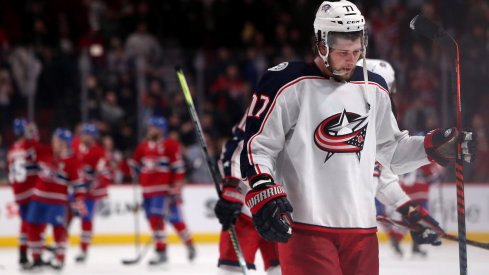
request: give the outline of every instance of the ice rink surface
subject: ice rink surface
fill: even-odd
[[[156,274],[207,275],[216,274],[216,265],[218,252],[216,244],[197,245],[198,254],[196,259],[192,264],[187,261],[185,247],[181,245],[170,245],[168,253],[169,262],[163,266],[156,268],[147,267],[147,260],[152,256],[151,251],[141,263],[130,266],[121,265],[121,259],[134,258],[136,253],[133,246],[95,246],[91,249],[89,258],[86,264],[75,264],[73,258],[77,251],[77,247],[69,247],[67,254],[67,262],[63,271],[57,273],[48,268],[37,274],[54,274],[87,275],[110,274],[122,275],[127,274],[137,275],[148,274]],[[426,259],[414,258],[410,255],[409,244],[403,244],[404,251],[406,251],[404,258],[400,259],[395,256],[387,244],[382,244],[380,250],[380,274],[385,275],[459,275],[458,258],[458,247],[455,243],[446,241],[441,247],[423,247],[430,252]],[[489,251],[476,248],[468,248],[468,266],[470,275],[489,275]],[[0,274],[10,275],[25,274],[32,274],[32,272],[20,271],[17,265],[17,249],[0,249]],[[257,260],[258,271],[249,274],[263,274],[261,260]]]

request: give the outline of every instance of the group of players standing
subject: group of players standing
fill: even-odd
[[[64,268],[66,243],[68,239],[68,227],[74,217],[79,217],[81,221],[80,251],[74,260],[80,264],[87,260],[88,251],[92,238],[94,212],[99,202],[108,196],[108,187],[113,182],[116,166],[111,149],[105,150],[99,144],[100,133],[94,124],[87,123],[82,125],[78,135],[74,136],[69,129],[59,128],[53,132],[50,145],[40,144],[36,123],[18,117],[13,123],[13,132],[16,140],[10,147],[7,154],[8,178],[13,190],[21,221],[19,240],[19,263],[23,269],[34,270],[39,269],[46,265],[58,270]],[[165,138],[168,130],[166,120],[161,117],[153,117],[149,120],[147,138],[140,143],[128,162],[134,181],[140,183],[143,195],[143,207],[152,232],[156,254],[155,258],[149,261],[149,265],[157,265],[166,262],[166,240],[164,231],[165,219],[171,223],[188,249],[188,260],[193,260],[196,253],[192,240],[180,211],[181,193],[185,171],[178,142]],[[47,246],[44,241],[44,233],[48,224],[52,226],[54,246]],[[50,250],[55,255],[47,261],[42,258],[42,250]]]

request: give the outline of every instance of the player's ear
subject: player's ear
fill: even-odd
[[[317,45],[319,52],[323,55],[327,55],[327,52],[328,50],[326,46],[324,41],[319,41],[318,43],[317,41]]]

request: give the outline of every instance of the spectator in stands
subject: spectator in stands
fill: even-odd
[[[484,118],[481,114],[476,114],[472,120],[472,127],[477,135],[478,142],[475,163],[470,167],[474,167],[473,168],[469,176],[469,180],[475,182],[489,182],[489,169],[487,169],[489,161],[489,135],[487,122],[487,118]]]
[[[9,72],[5,69],[1,68],[0,71],[0,132],[5,133],[9,123],[10,106],[11,100],[14,94],[14,90],[12,81]]]
[[[129,59],[136,59],[140,57],[144,58],[147,62],[156,63],[160,61],[162,52],[159,44],[155,36],[148,32],[147,25],[145,22],[139,22],[136,28],[136,31],[129,36],[126,41],[125,46],[126,54]]]
[[[417,133],[426,131],[427,129],[425,128],[426,118],[431,116],[436,115],[436,110],[431,107],[426,106],[422,98],[418,97],[414,99],[414,100],[404,116],[403,122],[404,128],[408,130],[412,133]]]
[[[108,91],[105,96],[104,100],[100,106],[100,114],[102,121],[106,122],[112,128],[118,125],[118,124],[124,116],[125,112],[118,104],[117,99],[117,95],[112,91]]]

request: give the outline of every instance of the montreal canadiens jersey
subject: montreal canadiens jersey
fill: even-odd
[[[87,185],[88,189],[86,199],[100,199],[108,196],[107,190],[109,181],[107,179],[109,175],[107,162],[105,158],[105,153],[102,147],[97,144],[90,146],[90,147],[82,143],[79,143],[74,146],[76,156],[82,165],[83,173],[83,179]]]
[[[240,164],[240,154],[242,150],[243,146],[244,140],[246,121],[246,113],[237,125],[233,127],[232,133],[232,137],[224,143],[219,161],[219,167],[221,174],[225,177],[231,177],[239,179],[240,181],[238,188],[237,188],[244,198],[246,194],[250,189],[249,185],[243,181],[241,177]],[[248,207],[243,203],[242,213],[251,218],[251,213]]]
[[[76,199],[84,199],[86,192],[86,187],[82,179],[81,164],[74,154],[58,157],[53,156],[52,152],[48,151],[44,151],[46,152],[39,156],[39,164],[40,170],[38,179],[35,186],[33,200],[38,201],[55,204],[60,204],[64,205],[68,203],[69,190],[73,188],[73,194]]]
[[[378,189],[372,175],[376,159],[384,166],[390,167],[396,174],[405,173],[429,162],[423,147],[423,137],[410,137],[406,131],[401,132],[393,115],[385,80],[377,74],[368,72],[368,86],[363,80],[363,69],[357,66],[349,82],[340,82],[324,77],[315,65],[308,65],[302,62],[286,62],[269,69],[260,80],[249,107],[247,115],[245,139],[241,157],[241,168],[243,175],[249,179],[260,174],[268,174],[285,187],[289,199],[294,209],[292,216],[295,228],[332,232],[370,233],[376,231],[376,213],[374,201]]]
[[[133,169],[139,171],[139,178],[143,191],[144,198],[165,195],[171,189],[171,185],[176,181],[184,180],[185,170],[183,161],[181,155],[179,142],[171,139],[166,139],[168,140],[156,141],[147,140],[139,144],[134,152],[132,157],[129,162]]]
[[[33,194],[33,188],[34,188],[39,170],[37,159],[40,152],[43,149],[41,144],[34,140],[30,139],[22,139],[11,145],[7,154],[7,166],[9,183],[13,189],[16,202],[20,204],[28,203]]]

